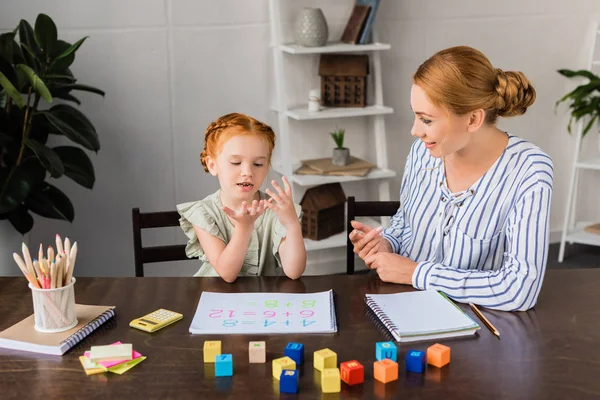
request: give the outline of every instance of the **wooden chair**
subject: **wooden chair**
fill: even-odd
[[[132,214],[133,230],[135,265],[135,277],[144,277],[143,264],[150,263],[172,261],[188,260],[185,251],[186,244],[178,245],[156,246],[143,247],[141,236],[142,229],[179,226],[179,213],[176,211],[141,213],[138,208],[132,208]]]
[[[358,217],[371,217],[394,216],[400,206],[400,201],[355,201],[355,197],[349,196],[347,200],[347,274],[353,274],[355,267],[355,255],[353,251],[353,245],[349,238],[349,234],[354,228],[352,227],[350,222]]]

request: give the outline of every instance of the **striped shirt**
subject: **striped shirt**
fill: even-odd
[[[497,310],[523,311],[534,307],[541,288],[547,262],[550,208],[553,182],[553,161],[538,147],[520,138],[509,135],[508,145],[500,157],[484,175],[467,190],[451,194],[446,182],[442,159],[432,157],[420,139],[413,144],[407,161],[400,191],[400,207],[383,236],[390,242],[393,251],[418,263],[411,282],[416,289],[438,289],[459,302],[470,302]]]

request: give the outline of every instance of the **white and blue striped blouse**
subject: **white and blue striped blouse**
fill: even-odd
[[[504,152],[488,171],[466,191],[452,194],[447,187],[442,159],[432,157],[422,142],[418,140],[413,144],[406,165],[400,191],[400,208],[392,220],[391,226],[384,231],[384,236],[390,243],[394,252],[419,262],[411,280],[415,288],[440,290],[459,302],[470,302],[490,308],[502,310],[527,310],[534,306],[541,288],[546,266],[549,234],[549,219],[553,180],[553,161],[538,147],[520,138],[509,135],[509,142]]]

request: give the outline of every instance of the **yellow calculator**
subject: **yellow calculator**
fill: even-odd
[[[148,332],[154,332],[183,318],[183,315],[179,313],[164,309],[159,309],[142,317],[132,320],[129,325],[134,328],[142,330]]]

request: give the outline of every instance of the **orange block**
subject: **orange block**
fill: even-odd
[[[427,348],[427,363],[436,367],[441,368],[446,365],[450,363],[450,347],[437,343]]]
[[[386,383],[398,380],[398,363],[395,362],[389,359],[384,359],[379,361],[374,362],[374,378],[382,383]]]

